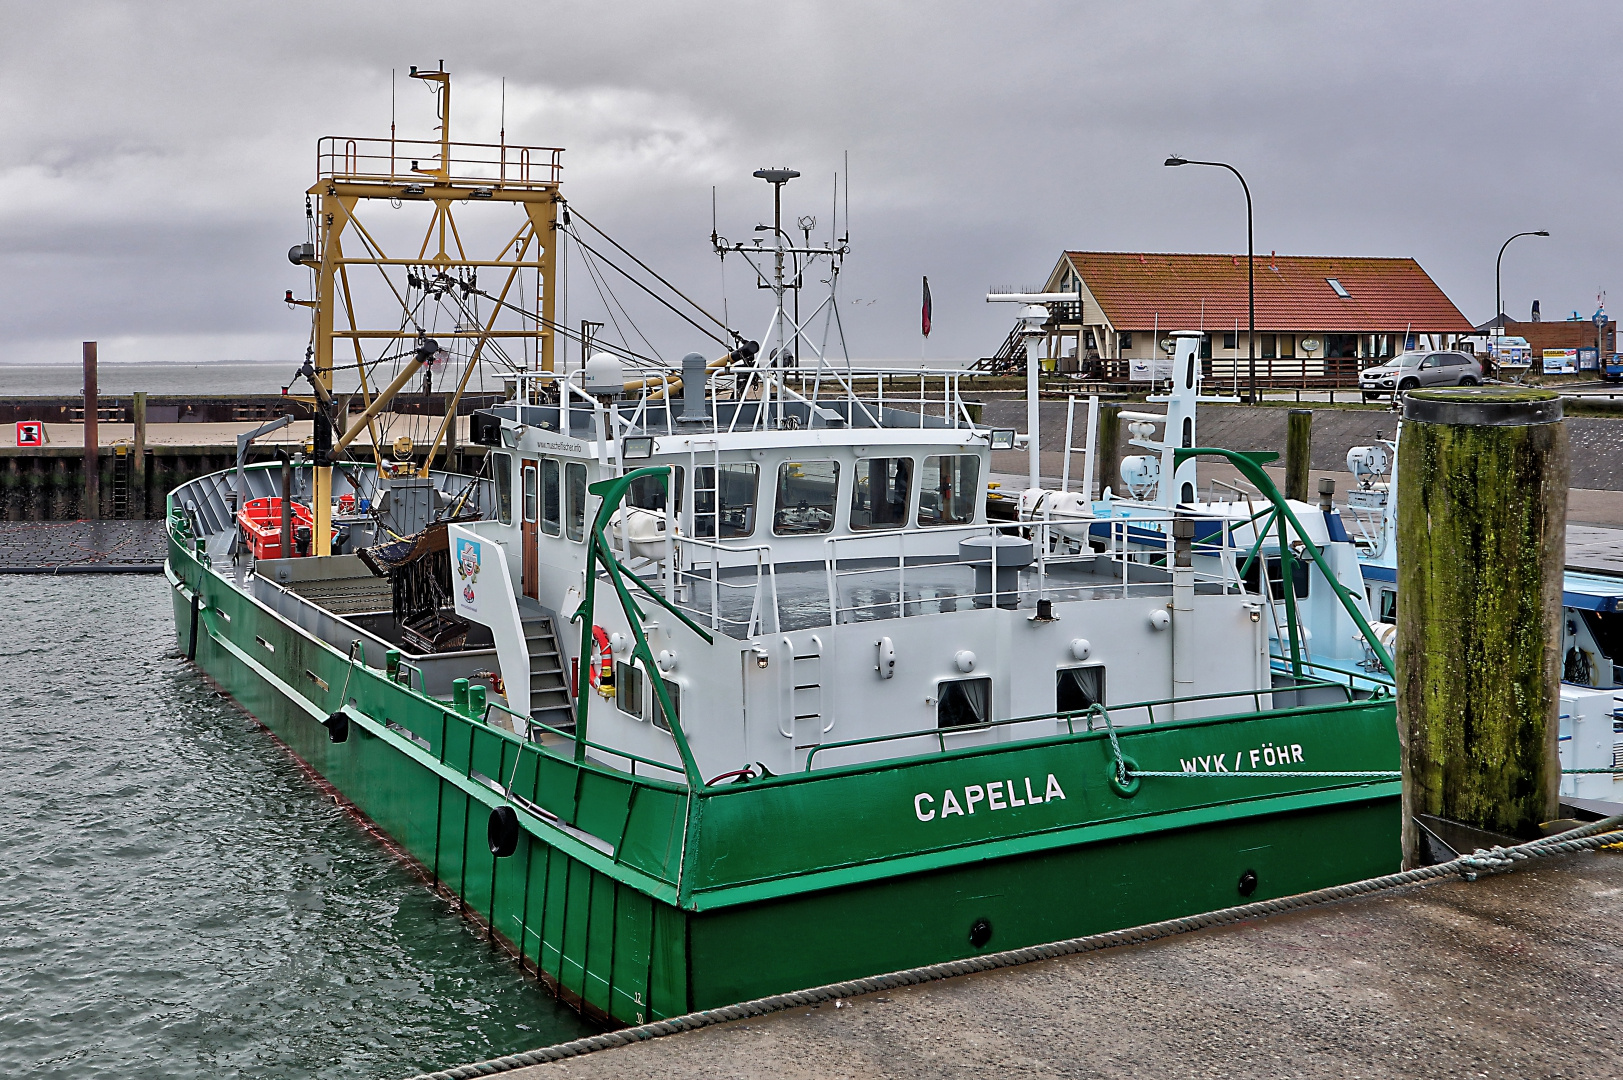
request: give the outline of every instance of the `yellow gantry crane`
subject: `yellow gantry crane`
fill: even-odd
[[[314,241],[294,249],[295,260],[315,271],[315,296],[303,303],[312,309],[310,380],[317,400],[313,545],[318,557],[331,554],[332,459],[367,431],[378,465],[383,466],[376,418],[425,367],[455,379],[455,390],[419,472],[427,475],[474,370],[483,359],[503,359],[513,368],[554,369],[561,165],[561,148],[507,145],[504,126],[498,143],[458,143],[451,140],[451,81],[442,61],[438,70],[409,71],[436,95],[438,140],[399,140],[392,121],[388,140],[327,136],[317,142],[317,179],[307,192],[314,219]],[[358,370],[364,411],[352,421],[333,403],[333,371],[341,364]],[[368,374],[386,364],[399,372],[374,394]],[[490,211],[499,204],[508,211],[505,223]],[[492,289],[478,286],[479,273],[495,281]]]

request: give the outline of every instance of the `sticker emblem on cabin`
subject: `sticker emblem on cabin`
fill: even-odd
[[[1029,775],[1018,781],[1010,779],[992,780],[982,784],[970,784],[958,789],[948,788],[939,797],[931,792],[920,792],[913,797],[914,814],[919,821],[930,821],[955,816],[969,816],[981,812],[998,811],[1067,798],[1054,773],[1049,773],[1045,782],[1034,783]]]
[[[481,545],[477,541],[462,537],[457,537],[455,567],[461,586],[459,607],[463,608],[470,614],[478,614],[477,595],[475,587],[481,565]]]

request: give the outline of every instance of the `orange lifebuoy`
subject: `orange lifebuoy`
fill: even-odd
[[[613,688],[613,656],[608,634],[601,626],[593,625],[593,636],[596,655],[588,665],[588,684],[601,693],[611,693]]]

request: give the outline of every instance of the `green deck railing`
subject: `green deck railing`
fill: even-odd
[[[1277,519],[1281,559],[1282,591],[1285,603],[1293,675],[1300,677],[1302,670],[1301,650],[1295,610],[1295,591],[1285,558],[1294,556],[1290,548],[1287,524],[1300,540],[1303,550],[1317,566],[1385,670],[1395,679],[1395,666],[1391,656],[1377,638],[1351,592],[1340,583],[1280,492],[1262,467],[1264,463],[1277,459],[1278,455],[1270,452],[1241,452],[1218,448],[1200,447],[1174,449],[1174,467],[1196,457],[1218,457],[1230,462],[1271,504]],[[1266,527],[1259,530],[1258,548],[1266,531]],[[1263,573],[1263,588],[1269,587]]]
[[[675,466],[642,467],[619,477],[590,484],[588,491],[602,499],[588,538],[585,595],[574,617],[582,623],[581,658],[596,661],[593,625],[598,567],[600,563],[615,590],[634,637],[633,657],[641,661],[674,738],[691,790],[701,790],[705,785],[677,714],[649,646],[642,625],[645,615],[626,586],[627,577],[708,644],[714,644],[714,638],[633,572],[621,565],[604,532],[632,486],[638,479],[653,478],[668,495]],[[584,692],[577,694],[576,707],[575,760],[584,761],[590,696]]]

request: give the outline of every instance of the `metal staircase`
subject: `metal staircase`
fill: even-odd
[[[525,598],[520,604],[521,623],[529,658],[530,704],[531,719],[566,732],[573,731],[575,721],[563,656],[550,615],[534,602]]]

